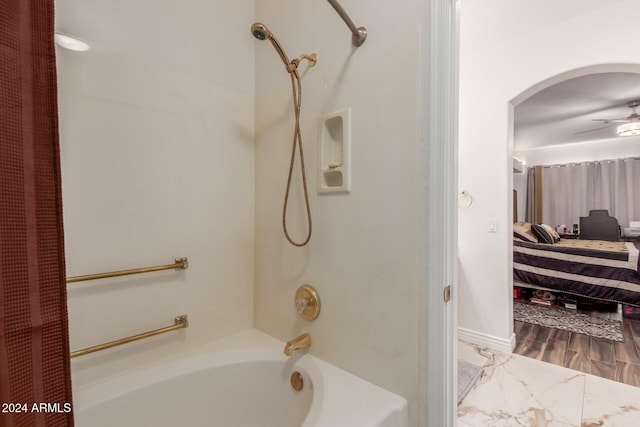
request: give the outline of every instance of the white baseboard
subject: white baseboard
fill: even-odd
[[[512,334],[511,339],[505,339],[459,327],[458,330],[458,339],[486,348],[496,351],[508,354],[511,354],[516,344],[516,339],[515,334]]]

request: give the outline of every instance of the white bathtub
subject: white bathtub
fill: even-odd
[[[74,392],[74,412],[77,427],[177,426],[264,427],[403,427],[408,426],[407,403],[405,399],[337,368],[310,355],[298,353],[288,358],[282,354],[284,344],[256,330],[249,330],[203,347],[180,358],[146,367],[99,383],[77,388]],[[304,383],[302,390],[296,392],[289,382],[293,371],[301,372]]]

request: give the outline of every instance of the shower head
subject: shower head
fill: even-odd
[[[259,40],[264,40],[272,38],[272,34],[264,24],[258,23],[254,23],[251,27],[251,31],[254,37]]]
[[[261,40],[270,40],[272,44],[281,58],[284,63],[286,67],[289,67],[290,62],[286,54],[281,46],[271,31],[264,24],[260,23],[254,23],[251,27],[252,34],[256,39]]]
[[[283,61],[288,72],[293,74],[299,78],[297,67],[302,59],[307,59],[310,66],[314,66],[317,60],[317,57],[315,53],[309,55],[305,54],[301,55],[292,61],[290,61],[288,57],[272,32],[262,23],[254,23],[251,27],[252,36],[259,40],[270,40],[272,44]]]

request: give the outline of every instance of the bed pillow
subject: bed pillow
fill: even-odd
[[[550,226],[546,224],[539,224],[553,237],[554,243],[560,241],[560,237],[557,231]]]
[[[529,242],[538,243],[538,239],[532,230],[530,223],[524,222],[516,222],[513,226],[513,230],[514,236]]]
[[[554,243],[554,239],[553,237],[542,225],[532,224],[531,229],[538,239],[540,243],[552,244]]]

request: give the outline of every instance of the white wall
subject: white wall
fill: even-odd
[[[57,28],[87,40],[93,48],[85,54],[58,49],[60,122],[67,270],[68,276],[172,263],[174,258],[188,256],[191,265],[186,272],[172,271],[68,285],[70,346],[74,350],[172,324],[175,315],[189,314],[189,329],[72,360],[74,387],[94,380],[253,326],[254,110],[254,44],[247,29],[255,14],[253,0],[169,2],[146,1],[120,2],[93,0],[57,0]]]
[[[428,1],[416,0],[389,5],[382,1],[348,1],[343,5],[357,25],[367,27],[370,36],[361,48],[351,48],[349,30],[326,1],[294,2],[282,0],[256,3],[256,19],[269,27],[292,58],[302,53],[317,52],[318,64],[303,74],[302,131],[313,221],[313,235],[307,248],[295,248],[284,237],[281,223],[282,207],[292,142],[293,122],[289,76],[270,43],[256,41],[256,183],[255,319],[257,328],[285,341],[307,331],[312,337],[311,353],[361,377],[408,398],[413,426],[416,414],[417,317],[416,302],[419,263],[426,262],[416,257],[418,220],[417,213],[419,80],[426,75],[426,69],[419,69],[419,48],[428,20]],[[345,108],[352,108],[352,192],[346,195],[317,195],[318,117]],[[315,322],[307,322],[296,316],[293,301],[296,287],[309,283],[319,291],[323,309]],[[289,208],[289,231],[300,241],[307,234],[299,172],[296,172]]]
[[[511,139],[512,109],[510,102],[528,89],[559,74],[584,67],[602,64],[638,64],[635,15],[640,11],[640,2],[632,0],[600,2],[599,8],[559,19],[554,17],[554,1],[537,2],[540,8],[544,8],[549,24],[529,26],[528,20],[533,14],[516,14],[509,16],[510,28],[524,28],[528,30],[467,51],[461,56],[460,91],[460,141],[459,186],[473,195],[475,201],[471,209],[460,211],[459,226],[460,282],[459,325],[499,347],[509,344],[512,336],[511,307],[511,262],[512,172],[511,168],[512,144]],[[480,15],[466,13],[464,0],[461,9],[461,26],[481,29]],[[498,218],[498,234],[487,233],[487,218]],[[497,10],[498,0],[485,0],[482,7],[487,10]],[[529,0],[526,5],[535,5],[536,0]],[[466,33],[464,37],[474,37],[473,33]],[[536,164],[527,158],[527,165]]]

